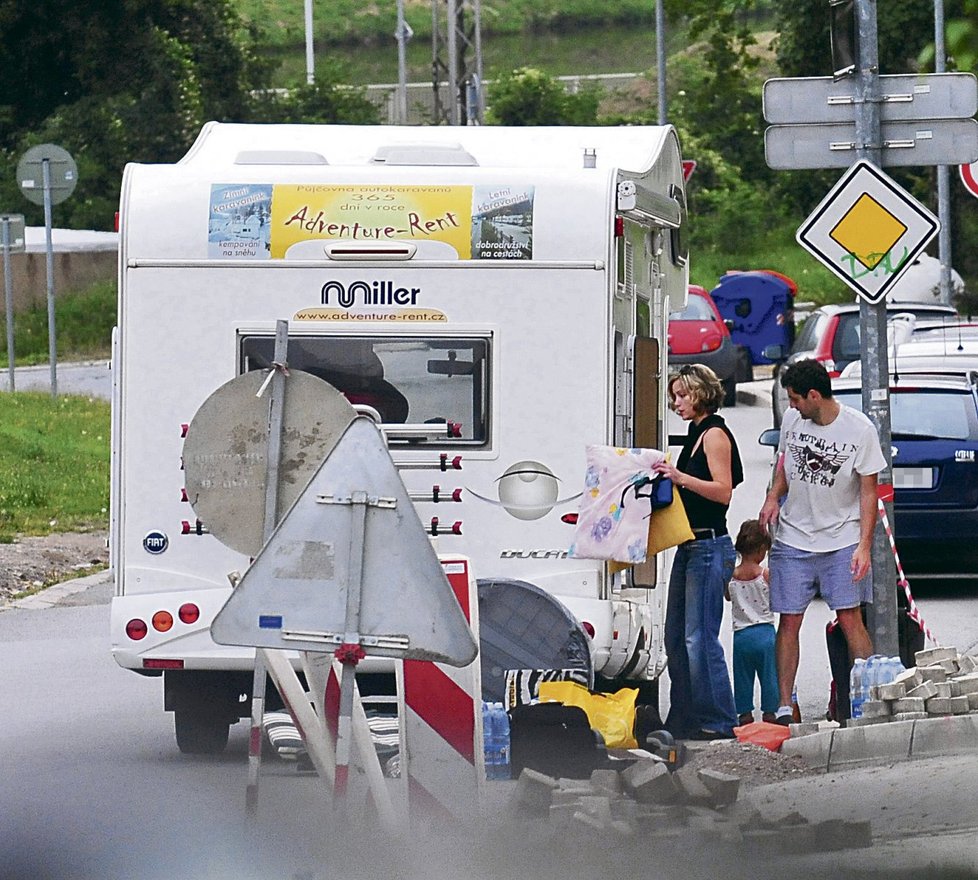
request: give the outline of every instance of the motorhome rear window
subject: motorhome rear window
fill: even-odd
[[[385,424],[453,423],[459,426],[456,437],[431,439],[424,436],[390,439],[391,446],[421,443],[444,445],[485,445],[489,438],[488,338],[295,335],[289,337],[288,354],[289,369],[306,371],[332,384],[353,403],[376,410]],[[273,335],[249,334],[240,337],[240,372],[269,368],[274,350]]]

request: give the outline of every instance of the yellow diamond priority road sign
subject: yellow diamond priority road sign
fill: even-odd
[[[847,171],[797,231],[795,240],[871,304],[880,301],[936,234],[941,226],[937,218],[871,162],[860,160]]]

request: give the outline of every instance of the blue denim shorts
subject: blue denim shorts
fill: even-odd
[[[820,595],[832,611],[857,607],[863,603],[872,603],[872,575],[871,571],[858,581],[852,580],[851,563],[856,544],[835,551],[823,552],[804,551],[775,541],[769,555],[771,610],[777,613],[802,614],[814,598]]]

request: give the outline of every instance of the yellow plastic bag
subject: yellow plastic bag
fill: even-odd
[[[694,539],[694,538],[680,494],[674,485],[672,504],[652,511],[650,518],[649,536],[647,554],[651,556],[656,553]]]
[[[559,682],[541,682],[539,686],[540,701],[555,701],[566,705],[580,707],[587,714],[591,728],[597,730],[602,734],[607,748],[624,749],[638,748],[634,735],[635,705],[639,689],[625,688],[610,694],[591,693],[587,688],[575,682],[563,681]]]
[[[694,539],[694,538],[680,494],[674,484],[672,504],[653,510],[650,517],[647,551],[647,558],[651,559],[658,553],[664,550]],[[608,570],[613,574],[630,567],[631,563],[622,563],[611,561]]]

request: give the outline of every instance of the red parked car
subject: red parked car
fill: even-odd
[[[729,322],[725,321],[720,314],[715,303],[707,290],[699,285],[689,285],[686,308],[669,314],[668,335],[668,364],[673,365],[699,363],[709,367],[717,374],[725,390],[724,406],[734,406],[736,402],[736,386],[744,359],[743,349],[732,341]]]

